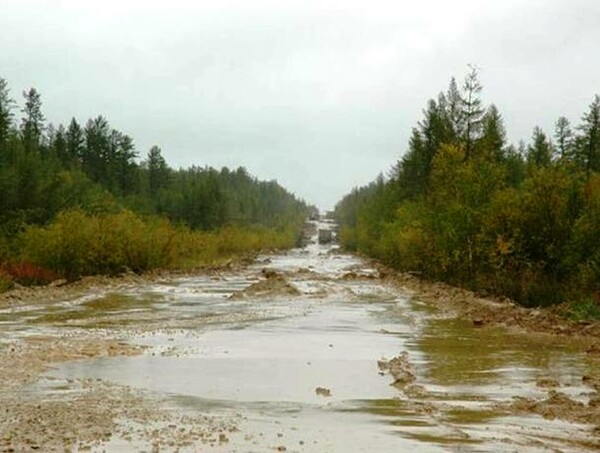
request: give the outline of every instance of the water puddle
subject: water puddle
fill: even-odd
[[[140,389],[183,412],[237,417],[236,431],[224,433],[220,442],[201,443],[202,450],[231,451],[437,451],[548,451],[584,451],[594,444],[590,426],[514,412],[507,408],[515,398],[544,399],[552,390],[561,392],[573,400],[587,404],[591,389],[582,383],[582,376],[600,364],[567,345],[492,328],[479,328],[459,320],[435,318],[422,303],[372,277],[377,273],[357,257],[339,254],[333,246],[314,243],[283,255],[262,257],[260,263],[236,275],[190,277],[128,289],[77,304],[19,314],[30,326],[41,325],[78,329],[116,329],[127,332],[129,341],[149,347],[143,355],[73,361],[62,365],[45,376],[57,386],[90,378]],[[298,293],[292,296],[269,293],[238,298],[251,284],[265,280],[266,270],[278,272]],[[396,357],[405,351],[415,379],[408,385],[390,385],[395,379],[381,370],[377,361]],[[135,451],[150,445],[113,436],[102,448]]]

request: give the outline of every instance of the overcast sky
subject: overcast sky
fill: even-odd
[[[171,166],[243,166],[261,179],[275,179],[300,197],[328,209],[354,186],[370,182],[379,172],[388,170],[405,152],[410,132],[427,100],[446,88],[451,75],[461,80],[470,62],[480,67],[484,101],[499,106],[511,140],[528,139],[535,124],[551,134],[556,117],[564,114],[575,124],[600,88],[600,0],[389,1],[239,1],[27,0],[0,0],[0,76],[6,79],[19,103],[21,90],[34,86],[41,92],[47,121],[66,124],[73,115],[83,122],[90,117],[105,114],[112,126],[132,136],[142,157],[156,143]]]

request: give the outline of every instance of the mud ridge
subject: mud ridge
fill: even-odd
[[[399,389],[404,389],[415,382],[416,378],[413,368],[409,360],[409,352],[403,351],[400,355],[389,360],[382,359],[378,361],[378,366],[381,373],[391,375],[395,381],[391,385]]]
[[[470,320],[474,326],[481,327],[492,325],[499,325],[528,332],[548,334],[558,336],[577,337],[586,343],[586,348],[590,354],[600,350],[600,321],[592,322],[576,322],[568,319],[564,316],[565,306],[558,306],[546,308],[528,308],[520,306],[509,299],[504,297],[482,297],[472,291],[440,282],[431,282],[409,273],[403,273],[393,270],[374,261],[371,261],[373,267],[377,268],[382,279],[412,294],[416,299],[424,301],[438,309],[439,314],[454,317],[458,317]]]
[[[237,300],[249,298],[277,297],[282,296],[297,296],[302,293],[295,287],[282,275],[273,271],[267,271],[263,270],[263,276],[264,278],[253,284],[241,291],[231,295],[229,299]]]

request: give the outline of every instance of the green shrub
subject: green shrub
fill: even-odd
[[[567,313],[569,318],[575,321],[589,321],[600,320],[600,304],[591,298],[584,300],[572,303],[569,308]]]
[[[297,232],[295,227],[289,226],[276,230],[263,228],[251,229],[228,227],[215,231],[193,231],[185,227],[175,227],[166,219],[154,218],[145,219],[129,211],[123,211],[113,214],[89,214],[79,210],[61,212],[52,224],[46,227],[28,227],[20,237],[22,259],[42,268],[49,269],[71,280],[82,275],[115,274],[129,270],[137,272],[160,268],[191,268],[209,265],[217,265],[236,256],[248,255],[266,249],[289,248],[295,244]]]
[[[91,215],[78,210],[60,213],[54,222],[47,227],[30,227],[21,235],[22,255],[27,261],[52,270],[70,279],[83,275],[104,274],[113,274],[129,270],[140,272],[151,268],[168,267],[174,262],[177,255],[177,230],[165,220],[146,221],[129,211],[123,211],[117,214]]]

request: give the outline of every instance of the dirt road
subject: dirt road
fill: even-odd
[[[307,451],[312,452],[391,451],[587,451],[600,448],[600,354],[595,353],[595,337],[561,335],[561,330],[525,328],[530,316],[549,322],[546,316],[476,300],[473,295],[439,285],[428,285],[406,278],[390,277],[357,257],[341,254],[331,245],[312,244],[285,254],[263,257],[246,269],[202,275],[145,279],[133,278],[6,296],[0,302],[0,451]],[[499,312],[524,319],[519,329],[504,327]]]

